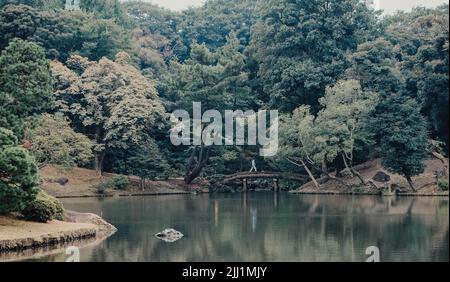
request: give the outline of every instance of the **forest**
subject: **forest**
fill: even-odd
[[[424,171],[424,161],[432,155],[445,159],[448,154],[449,134],[449,6],[444,5],[434,9],[420,8],[388,16],[367,7],[363,0],[319,0],[303,1],[281,0],[209,0],[201,7],[175,12],[142,2],[110,0],[80,0],[80,10],[65,10],[65,0],[0,0],[0,213],[23,210],[28,202],[36,196],[39,184],[38,169],[47,165],[92,168],[100,174],[107,172],[161,180],[182,176],[187,185],[200,178],[212,181],[221,176],[249,170],[251,160],[255,159],[260,170],[303,174],[320,190],[319,176],[337,180],[341,174],[351,174],[367,184],[354,166],[379,158],[388,169],[405,177],[412,191],[417,190],[410,178]],[[169,136],[171,125],[169,114],[177,109],[191,110],[194,101],[201,101],[204,109],[231,110],[278,110],[280,114],[278,154],[274,157],[260,158],[257,146],[172,146]]]

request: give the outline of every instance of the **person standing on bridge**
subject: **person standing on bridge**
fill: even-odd
[[[254,159],[252,159],[251,163],[251,167],[250,172],[257,172],[256,163]]]

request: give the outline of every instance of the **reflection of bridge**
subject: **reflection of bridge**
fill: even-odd
[[[241,172],[225,176],[223,180],[223,184],[227,184],[238,181],[242,181],[243,191],[247,191],[247,181],[250,179],[272,179],[274,183],[274,191],[277,192],[279,191],[279,179],[287,179],[297,181],[305,181],[305,176],[297,174],[293,174],[274,172],[266,172],[263,171],[259,172]]]

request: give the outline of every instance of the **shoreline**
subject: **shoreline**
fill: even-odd
[[[0,252],[11,252],[48,247],[77,240],[93,238],[97,236],[97,227],[92,224],[80,224],[57,221],[52,221],[48,223],[37,223],[2,217],[0,220],[3,224],[2,229],[7,229],[9,234],[0,235]],[[3,225],[5,221],[11,225]]]
[[[290,191],[282,191],[278,193],[283,193],[301,195],[337,195],[370,196],[391,197],[395,196],[404,197],[449,197],[449,192],[431,193],[400,193],[392,195],[383,195],[379,193],[367,193],[363,192],[359,193],[347,192],[340,192],[326,191],[322,192],[318,191],[317,192],[292,190]],[[211,194],[208,192],[185,192],[163,193],[135,193],[125,194],[103,195],[99,195],[61,196],[57,196],[58,199],[72,199],[95,198],[115,198],[113,197],[122,198],[128,197],[151,196],[189,195],[207,194]],[[270,192],[277,193],[270,190],[250,190],[247,192]],[[235,193],[244,193],[242,192],[232,192]],[[220,194],[229,194],[227,193],[219,193]]]
[[[47,166],[39,170],[42,181],[41,188],[49,194],[57,198],[65,199],[76,198],[102,198],[146,196],[194,195],[206,193],[210,193],[209,189],[205,187],[206,183],[201,180],[191,185],[186,185],[182,178],[170,178],[166,180],[150,181],[145,182],[146,187],[143,191],[139,186],[139,178],[132,176],[128,176],[129,186],[123,190],[109,188],[100,193],[95,187],[104,180],[110,180],[118,175],[109,173],[99,176],[96,171],[82,168],[65,169],[57,166]],[[410,192],[403,176],[389,173],[381,164],[379,159],[374,159],[355,167],[364,179],[372,181],[373,185],[366,185],[362,188],[357,177],[340,177],[343,181],[347,182],[348,186],[344,186],[339,182],[332,180],[317,179],[322,181],[320,191],[309,181],[297,189],[286,192],[297,194],[322,195],[376,195],[386,197],[390,195],[382,195],[383,189],[389,185],[393,186],[397,196],[449,197],[449,191],[439,191],[436,181],[435,173],[446,168],[439,159],[430,159],[425,162],[426,166],[424,173],[412,178],[419,190],[415,192]],[[377,182],[374,177],[380,173],[390,177],[390,182]],[[60,185],[61,178],[66,180]]]
[[[372,196],[389,197],[393,197],[397,196],[402,197],[419,197],[417,196],[424,197],[449,197],[449,192],[433,193],[400,193],[392,195],[383,195],[379,193],[375,194],[376,193],[367,193],[361,192],[363,193],[341,192],[335,192],[329,191],[319,192],[321,191],[314,192],[306,191],[302,191],[292,190],[294,191],[289,191],[288,193],[300,195],[344,195],[365,196]]]
[[[0,229],[2,229],[2,233],[0,233],[0,261],[21,260],[34,257],[37,252],[44,255],[56,249],[59,250],[64,246],[75,243],[78,245],[84,245],[95,242],[99,242],[114,234],[117,230],[114,226],[108,223],[95,214],[81,213],[66,210],[65,217],[65,221],[59,221],[55,220],[47,223],[42,223],[26,221],[10,216],[0,216]]]
[[[61,195],[55,196],[56,198],[61,199],[83,198],[112,198],[117,197],[122,198],[126,197],[147,196],[158,196],[179,195],[189,195],[196,194],[193,192],[185,192],[181,191],[179,192],[175,192],[171,193],[163,192],[159,193],[159,192],[137,193],[112,194],[100,195],[102,194],[96,195],[95,194],[89,195]],[[198,192],[201,193],[208,193],[206,192]]]

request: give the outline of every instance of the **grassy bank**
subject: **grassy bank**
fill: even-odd
[[[412,178],[417,192],[411,191],[405,178],[398,174],[390,173],[386,168],[382,166],[380,160],[376,159],[354,167],[360,173],[362,178],[367,182],[364,186],[357,177],[347,176],[339,177],[339,181],[333,179],[319,178],[320,187],[318,190],[313,183],[309,182],[305,184],[298,189],[291,192],[302,194],[358,194],[377,195],[386,190],[389,185],[393,191],[399,195],[412,196],[449,196],[448,191],[443,191],[438,185],[436,175],[445,171],[446,169],[445,165],[439,159],[429,159],[425,161],[425,172]],[[381,172],[389,176],[390,180],[386,182],[378,182],[374,179],[376,174]],[[448,176],[444,180],[448,182]]]
[[[80,168],[65,169],[60,167],[52,166],[46,166],[39,171],[42,182],[41,188],[54,197],[63,198],[82,197],[128,196],[151,195],[186,194],[194,191],[203,192],[208,192],[198,184],[194,184],[187,186],[182,179],[170,179],[162,181],[146,181],[144,190],[139,187],[139,178],[134,176],[128,176],[130,185],[123,189],[107,189],[100,194],[96,187],[103,181],[107,181],[112,179],[118,175],[105,173],[100,177],[95,170]],[[65,179],[68,183],[62,184],[57,182],[61,179]]]

